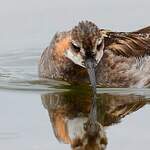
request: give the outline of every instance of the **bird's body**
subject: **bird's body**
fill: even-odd
[[[91,22],[82,22],[76,27],[70,31],[56,34],[51,43],[50,46],[45,49],[41,57],[39,68],[39,73],[40,77],[45,78],[49,78],[59,80],[63,80],[67,81],[71,83],[78,83],[80,84],[88,82],[88,75],[84,65],[82,62],[86,57],[94,59],[97,63],[95,71],[96,76],[97,84],[104,87],[146,87],[150,86],[150,31],[150,27],[145,28],[135,32],[131,32],[127,33],[123,32],[113,32],[96,28]],[[82,43],[80,50],[78,46],[75,45]],[[71,51],[69,49],[75,49],[76,53]],[[100,31],[100,34],[96,33]],[[101,42],[99,45],[99,40]],[[95,48],[97,50],[95,53]],[[74,45],[74,41],[76,42]]]
[[[97,78],[98,84],[99,84],[106,87],[136,87],[140,88],[142,87],[146,87],[150,86],[150,58],[149,56],[145,56],[145,57],[140,59],[134,58],[128,58],[114,55],[112,52],[107,51],[104,55],[98,67],[99,68],[97,71]]]

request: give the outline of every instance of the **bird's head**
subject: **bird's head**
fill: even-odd
[[[104,47],[104,36],[101,31],[94,23],[87,21],[83,21],[81,22],[71,30],[71,34],[70,47],[66,52],[65,55],[76,64],[85,68],[90,68],[90,70],[88,70],[88,73],[92,73],[94,71],[92,71],[100,61],[103,55]]]
[[[103,55],[104,45],[104,36],[101,31],[94,23],[87,21],[83,21],[73,28],[71,32],[70,48],[67,52],[66,50],[66,57],[67,57],[74,62],[74,63],[86,68],[86,60],[90,59],[93,60],[95,66],[99,63]]]

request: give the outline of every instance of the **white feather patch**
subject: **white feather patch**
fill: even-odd
[[[73,61],[74,63],[81,66],[85,68],[85,67],[82,63],[83,60],[80,54],[75,54],[70,50],[66,50],[64,54],[65,56],[66,57]]]

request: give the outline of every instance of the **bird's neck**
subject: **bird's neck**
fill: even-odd
[[[53,69],[56,71],[54,71],[56,74],[56,79],[60,79],[65,80],[72,83],[82,83],[83,81],[87,81],[88,78],[87,73],[85,69],[75,64],[70,60],[63,55],[60,56],[62,57],[57,58],[54,56],[58,56],[54,53],[52,57],[53,59]]]
[[[69,49],[70,45],[69,46],[70,36],[66,36],[62,39],[61,37],[61,40],[55,41],[56,42],[52,44],[52,51],[48,51],[48,56],[51,56],[50,65],[50,74],[51,78],[56,79],[65,80],[71,82],[83,82],[85,80],[87,81],[88,78],[87,73],[85,69],[73,63],[72,61],[65,57],[65,51]]]

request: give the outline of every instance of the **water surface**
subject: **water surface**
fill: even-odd
[[[21,49],[6,52],[0,55],[0,97],[1,95],[0,104],[0,148],[6,150],[13,149],[18,150],[22,149],[35,150],[42,149],[46,150],[51,149],[71,149],[71,145],[73,145],[74,139],[84,133],[83,127],[88,118],[91,107],[91,95],[89,87],[72,86],[65,82],[50,80],[42,80],[38,78],[38,69],[37,65],[41,53],[40,49]],[[107,150],[130,150],[137,149],[135,150],[148,149],[150,146],[149,141],[150,137],[149,133],[150,127],[150,123],[149,119],[150,109],[149,105],[150,91],[149,89],[133,89],[97,88],[98,95],[97,98],[97,120],[102,127],[102,129],[106,135],[107,145]]]

